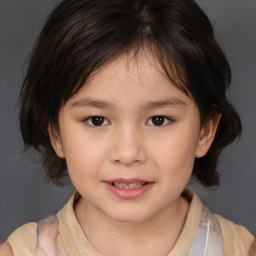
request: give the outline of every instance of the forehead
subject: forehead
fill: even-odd
[[[142,97],[147,97],[166,95],[166,93],[172,93],[175,91],[176,94],[182,95],[182,97],[187,97],[186,94],[179,89],[166,77],[165,73],[151,52],[146,50],[142,50],[135,55],[129,54],[123,54],[114,60],[99,69],[93,73],[81,88],[74,96],[75,98],[82,94],[92,95],[96,93],[102,95],[111,97],[112,94],[117,94],[125,96],[132,94]]]

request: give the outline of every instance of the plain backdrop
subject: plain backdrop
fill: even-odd
[[[41,166],[35,160],[32,154],[22,153],[23,146],[19,130],[18,115],[18,96],[24,74],[27,61],[34,42],[49,12],[57,2],[53,0],[0,0],[0,237],[3,241],[14,230],[22,224],[44,218],[54,213],[66,202],[74,190],[71,185],[61,188],[46,183]],[[214,189],[206,189],[192,181],[189,187],[197,191],[204,203],[214,211],[235,222],[244,225],[255,235],[256,229],[256,101],[256,0],[198,0],[198,2],[208,15],[213,24],[217,39],[225,53],[231,65],[233,76],[232,85],[229,96],[241,116],[243,127],[243,133],[241,139],[230,146],[224,151],[220,159],[219,168],[222,175],[221,187]]]

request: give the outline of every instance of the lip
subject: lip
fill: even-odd
[[[119,179],[115,179],[104,181],[108,190],[113,194],[118,197],[122,199],[128,200],[129,199],[134,199],[138,198],[144,194],[149,190],[151,189],[154,183],[154,182],[149,181],[135,178],[127,179],[117,178]],[[134,183],[146,183],[146,184],[142,186],[137,188],[125,189],[113,186],[112,183],[121,183],[125,184]]]
[[[125,184],[134,183],[151,183],[150,181],[134,178],[125,179],[123,178],[119,178],[117,179],[113,179],[105,181],[105,182],[110,183],[121,183]]]

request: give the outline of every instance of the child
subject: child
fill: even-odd
[[[219,177],[216,167],[218,157],[223,148],[234,140],[241,133],[241,123],[238,115],[228,101],[225,94],[231,79],[230,67],[214,38],[211,24],[206,16],[193,0],[63,0],[52,12],[37,41],[22,89],[20,118],[21,130],[26,148],[33,147],[40,152],[47,176],[54,184],[61,185],[61,179],[68,173],[77,191],[68,202],[57,214],[37,223],[29,223],[16,230],[1,247],[0,255],[96,255],[113,256],[140,255],[165,256],[184,255],[191,256],[252,255],[254,237],[244,228],[214,214],[202,204],[196,194],[184,189],[192,174],[206,187],[219,185]]]

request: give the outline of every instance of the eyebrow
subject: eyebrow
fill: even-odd
[[[186,106],[187,104],[183,101],[181,99],[175,98],[170,98],[161,100],[156,101],[148,102],[147,103],[142,105],[141,108],[142,109],[152,109],[169,107],[182,106]],[[90,107],[102,109],[107,109],[115,107],[112,105],[114,104],[104,101],[95,99],[87,98],[83,98],[78,100],[73,103],[72,104],[73,107]]]
[[[143,109],[151,109],[162,108],[169,107],[182,106],[186,106],[187,104],[183,101],[181,99],[175,98],[170,98],[162,100],[158,101],[155,101],[149,102],[142,106]]]
[[[78,100],[73,103],[72,106],[75,107],[92,107],[101,109],[108,108],[113,108],[113,104],[103,101],[94,99],[87,98],[84,98],[79,100]]]

